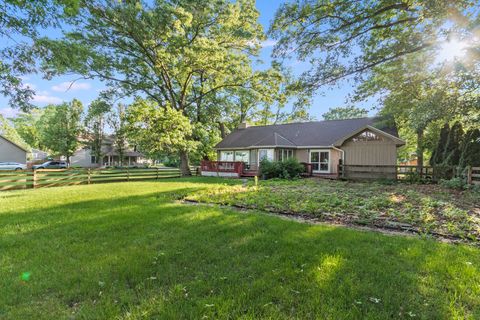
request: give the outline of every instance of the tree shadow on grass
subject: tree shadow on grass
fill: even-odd
[[[180,188],[172,191],[105,199],[81,201],[39,210],[32,210],[0,216],[0,228],[16,219],[22,224],[38,224],[36,228],[4,235],[0,239],[2,251],[0,271],[0,286],[5,289],[0,299],[0,315],[9,318],[65,318],[73,315],[83,318],[133,318],[186,319],[206,317],[211,318],[275,318],[367,319],[410,318],[441,319],[455,317],[479,316],[480,257],[476,248],[453,246],[410,238],[395,237],[340,228],[302,224],[256,213],[241,213],[216,207],[182,205],[171,201],[185,192],[194,192],[196,188]],[[19,274],[31,271],[30,281],[20,281]]]

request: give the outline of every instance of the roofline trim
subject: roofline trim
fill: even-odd
[[[319,145],[307,146],[294,146],[274,145],[268,145],[264,146],[259,146],[239,147],[228,147],[214,148],[214,149],[219,151],[228,150],[244,150],[255,149],[274,148],[278,148],[297,149],[302,149],[323,148],[331,148],[335,149],[336,147],[333,145],[323,146]]]
[[[367,126],[362,127],[334,142],[333,145],[334,146],[340,147],[346,140],[355,135],[367,129],[368,129],[391,139],[395,142],[396,145],[405,145],[406,142],[404,140],[394,136],[380,129],[374,127],[370,125],[365,125]]]

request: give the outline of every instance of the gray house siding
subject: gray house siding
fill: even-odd
[[[347,141],[342,147],[345,153],[345,165],[396,165],[397,161],[397,147],[393,141],[385,139],[385,141],[377,141],[357,142]]]
[[[0,162],[15,162],[22,163],[22,164],[26,163],[27,157],[27,151],[24,150],[18,146],[14,144],[8,140],[0,136]]]
[[[81,149],[76,151],[74,155],[72,156],[70,161],[72,166],[77,166],[86,168],[91,167],[97,167],[100,165],[93,163],[91,163],[91,150],[89,149]]]

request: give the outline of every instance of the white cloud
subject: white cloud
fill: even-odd
[[[23,85],[24,88],[28,88],[29,89],[34,90],[36,89],[36,85],[31,83],[25,82]]]
[[[91,88],[91,84],[84,82],[63,82],[59,84],[52,86],[51,90],[58,92],[64,92],[70,90],[87,90]]]
[[[263,48],[268,47],[272,47],[276,45],[277,43],[277,41],[272,39],[268,39],[263,41],[262,40],[261,45]]]
[[[14,117],[18,114],[18,110],[13,109],[9,107],[3,107],[5,108],[0,108],[0,114],[4,116],[5,118],[9,118]]]
[[[60,98],[53,96],[48,95],[48,93],[44,93],[46,94],[35,94],[35,95],[32,100],[33,100],[33,102],[49,104],[57,104],[62,102],[64,101]]]

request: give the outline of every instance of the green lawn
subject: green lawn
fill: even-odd
[[[460,191],[445,188],[439,185],[424,185],[400,183],[396,184],[384,184],[376,182],[353,182],[316,179],[302,179],[297,181],[279,180],[261,181],[257,188],[252,183],[246,188],[242,186],[219,185],[188,196],[188,199],[203,202],[225,204],[291,214],[300,214],[320,220],[331,221],[336,223],[373,226],[379,228],[417,231],[421,234],[438,236],[480,244],[480,188]]]
[[[238,319],[284,319],[288,318],[303,319],[480,319],[480,250],[472,246],[447,244],[411,237],[388,236],[378,233],[294,222],[256,212],[241,212],[218,207],[180,204],[176,199],[217,187],[216,183],[223,180],[194,178],[187,180],[165,180],[158,182],[138,182],[66,187],[0,193],[0,319]]]

